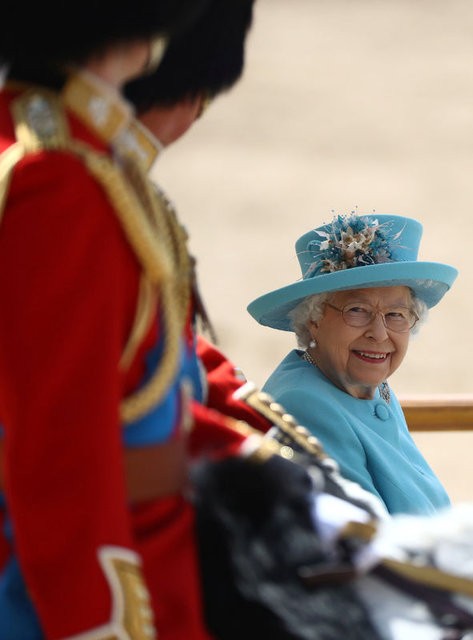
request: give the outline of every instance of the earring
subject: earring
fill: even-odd
[[[309,343],[309,348],[315,348],[317,347],[317,343],[315,339],[312,339]]]

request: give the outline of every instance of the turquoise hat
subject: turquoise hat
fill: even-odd
[[[371,287],[407,286],[430,308],[436,305],[450,288],[459,273],[454,267],[442,263],[417,261],[417,257],[423,226],[413,219],[395,215],[362,215],[336,215],[331,222],[306,233],[297,240],[295,247],[302,273],[302,279],[258,297],[247,306],[248,311],[260,324],[286,331],[293,331],[292,324],[288,315],[305,297],[319,293]]]

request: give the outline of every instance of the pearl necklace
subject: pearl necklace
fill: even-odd
[[[302,358],[307,362],[317,368],[317,365],[310,353],[308,351],[304,351],[302,355]]]

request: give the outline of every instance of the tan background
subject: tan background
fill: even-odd
[[[225,352],[259,385],[294,343],[293,335],[258,326],[245,310],[247,303],[262,293],[295,280],[300,276],[293,248],[296,237],[330,219],[333,212],[344,213],[356,208],[361,212],[395,213],[415,217],[425,225],[421,259],[451,263],[461,271],[454,287],[433,312],[418,336],[414,338],[404,364],[390,380],[397,394],[473,393],[472,336],[473,298],[473,2],[465,0],[258,0],[254,24],[248,41],[246,70],[242,79],[232,92],[217,99],[203,119],[159,160],[155,175],[176,205],[191,237],[191,248],[197,256],[202,290]],[[424,453],[439,474],[455,500],[473,499],[471,454],[473,434],[430,434],[415,437]]]

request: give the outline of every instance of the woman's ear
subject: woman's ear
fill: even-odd
[[[310,340],[307,346],[311,349],[315,349],[317,346],[317,341],[318,325],[314,321],[310,321],[308,329],[309,329]]]
[[[318,331],[319,327],[319,323],[312,320],[310,320],[309,323],[309,331],[313,338],[315,336]]]

